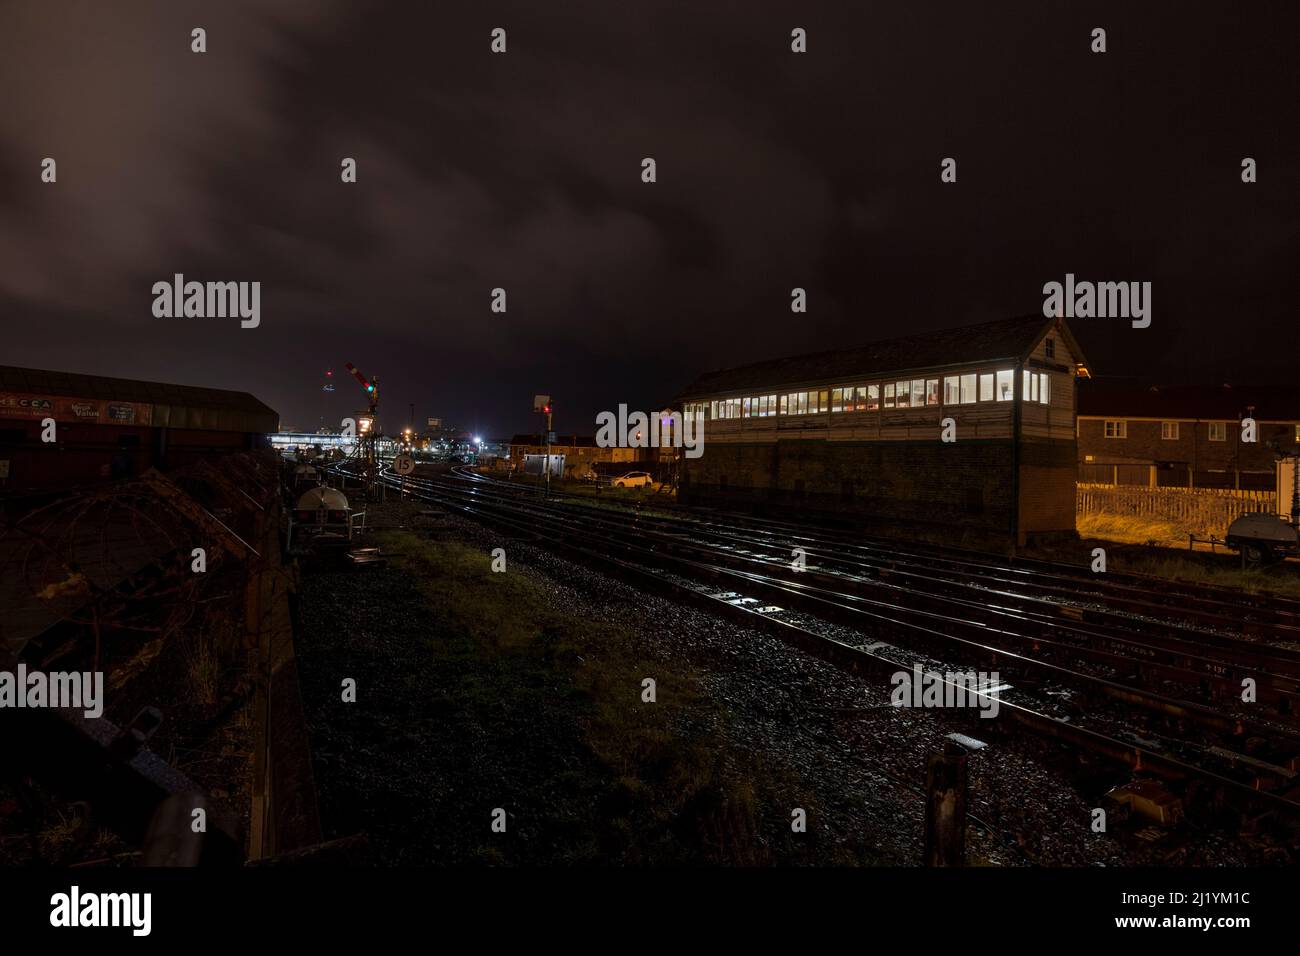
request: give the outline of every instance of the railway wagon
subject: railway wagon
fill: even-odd
[[[679,395],[679,408],[697,421],[704,437],[702,455],[684,459],[679,496],[683,503],[783,514],[819,514],[898,531],[921,528],[970,530],[974,537],[1026,543],[1029,539],[1075,533],[1076,429],[1076,377],[1089,375],[1085,357],[1064,319],[1038,316],[1013,318],[882,341],[855,348],[778,359],[702,374]]]

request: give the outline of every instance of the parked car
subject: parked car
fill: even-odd
[[[625,474],[614,479],[612,483],[614,487],[621,488],[636,488],[649,486],[654,484],[654,480],[649,473],[641,471],[633,471]]]

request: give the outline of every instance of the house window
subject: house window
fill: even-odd
[[[971,404],[976,402],[977,376],[975,373],[961,375],[960,397],[961,399],[961,404]]]
[[[959,378],[955,376],[944,377],[944,393],[943,400],[945,405],[954,405],[959,404]]]
[[[926,393],[924,380],[912,380],[911,387],[911,403],[912,407],[924,407],[926,403],[925,400]]]
[[[871,411],[875,411],[879,409],[880,405],[879,386],[872,383],[872,385],[867,386],[867,410]],[[1298,426],[1298,435],[1300,435],[1300,426]]]
[[[1179,422],[1162,422],[1161,427],[1161,436],[1162,440],[1179,440]]]
[[[1038,402],[1038,393],[1039,381],[1036,373],[1032,373],[1027,370],[1022,370],[1022,382],[1023,390],[1022,399],[1026,402]]]
[[[979,375],[979,402],[994,401],[994,377],[992,373],[984,373]]]
[[[1104,424],[1104,434],[1107,439],[1122,439],[1126,438],[1126,421],[1121,420],[1117,421],[1106,420]]]
[[[1055,345],[1054,338],[1048,337],[1045,341],[1045,357],[1050,359],[1055,357]]]
[[[843,398],[844,388],[834,388],[831,394],[831,412],[838,413],[845,411]]]
[[[896,407],[901,408],[905,408],[910,407],[910,381],[897,382],[896,389]]]
[[[1048,373],[1040,373],[1040,400],[1042,404],[1046,405],[1050,404],[1050,377]]]
[[[888,409],[895,407],[895,387],[894,383],[886,383],[884,386],[884,407]]]
[[[817,393],[818,397],[818,412],[827,412],[829,405],[829,390],[821,390]]]
[[[789,396],[786,394],[781,394],[779,401],[779,414],[783,416],[788,414],[788,400]]]
[[[1210,441],[1221,442],[1226,441],[1226,423],[1222,422],[1210,422],[1208,425],[1208,437]]]
[[[926,379],[926,405],[939,405],[939,379]]]
[[[996,401],[1011,401],[1014,397],[1014,370],[1001,370],[996,373]]]

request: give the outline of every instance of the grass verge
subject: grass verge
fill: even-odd
[[[511,809],[523,821],[514,839],[495,839],[484,824],[481,838],[462,849],[472,861],[504,863],[552,862],[647,865],[684,864],[856,863],[871,862],[854,840],[821,846],[813,832],[794,838],[789,825],[792,796],[815,808],[815,796],[756,751],[729,743],[727,711],[702,690],[700,678],[682,663],[657,656],[628,628],[602,626],[556,604],[553,596],[531,577],[518,573],[493,573],[491,555],[455,540],[431,540],[409,531],[390,531],[379,537],[395,568],[415,581],[430,619],[428,649],[444,697],[449,736],[489,741],[487,758],[465,772],[464,789],[510,787]],[[655,703],[644,701],[646,678],[654,679]],[[529,759],[521,767],[515,747],[529,747]],[[519,839],[532,825],[537,832],[526,847]]]

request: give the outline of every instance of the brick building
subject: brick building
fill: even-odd
[[[0,490],[50,489],[131,477],[151,467],[166,471],[199,460],[265,446],[279,427],[278,414],[252,395],[241,392],[16,367],[0,366]],[[43,420],[54,419],[54,442],[43,441]]]
[[[861,347],[774,360],[703,374],[679,396],[683,414],[703,419],[703,455],[682,460],[680,495],[683,502],[748,507],[780,514],[801,511],[849,515],[871,524],[969,528],[1022,542],[1029,536],[1074,532],[1077,459],[1075,440],[1075,378],[1086,370],[1083,354],[1064,320],[1030,316],[893,339]],[[943,422],[952,419],[955,441],[943,441]]]
[[[1080,384],[1078,423],[1079,481],[1153,487],[1274,489],[1277,453],[1300,451],[1300,386],[1161,386],[1091,380]],[[1253,417],[1257,427],[1255,442],[1243,441],[1242,420]]]
[[[556,442],[550,446],[550,455],[563,457],[562,473],[564,478],[581,478],[589,473],[605,474],[632,470],[637,454],[637,449],[627,448],[602,448],[597,446],[594,436],[556,435]],[[506,462],[510,472],[522,471],[526,456],[544,456],[548,453],[544,434],[519,434],[512,437]]]

